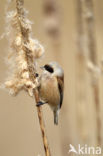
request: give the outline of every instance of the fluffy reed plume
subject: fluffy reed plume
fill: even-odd
[[[36,76],[37,69],[36,64],[38,59],[43,55],[44,51],[43,47],[41,46],[39,42],[31,38],[31,23],[27,18],[27,13],[23,6],[24,3],[23,0],[16,0],[16,10],[10,12],[6,12],[8,13],[8,18],[7,16],[9,28],[9,35],[10,49],[9,58],[12,58],[11,63],[12,64],[14,64],[12,71],[12,74],[8,81],[5,82],[5,86],[10,89],[10,93],[14,95],[15,95],[20,92],[19,91],[23,89],[28,92],[30,96],[35,97],[36,103],[39,101],[39,96],[37,88],[39,83],[38,84],[38,80]],[[46,156],[50,156],[50,152],[48,143],[46,135],[45,128],[43,120],[42,112],[41,107],[37,107],[39,121],[42,135],[45,153]]]
[[[101,143],[101,126],[100,111],[100,107],[99,92],[99,88],[98,79],[96,74],[95,72],[97,68],[98,70],[98,62],[95,43],[95,37],[94,33],[95,35],[94,24],[95,24],[94,20],[93,5],[93,1],[91,0],[84,0],[85,12],[84,20],[85,20],[86,27],[87,31],[86,29],[88,43],[87,47],[88,46],[89,63],[90,61],[92,65],[92,72],[90,72],[91,79],[91,83],[93,94],[95,106],[96,112],[97,129],[97,142],[99,146]]]
[[[76,76],[76,97],[77,113],[77,120],[79,121],[77,126],[78,130],[78,133],[81,137],[80,136],[82,144],[83,143],[87,140],[88,135],[86,122],[87,116],[86,110],[87,106],[87,98],[86,81],[87,77],[86,68],[87,70],[86,65],[87,55],[85,49],[85,44],[86,40],[85,35],[85,30],[83,20],[83,1],[81,0],[76,1],[76,8],[77,24],[77,42],[78,50],[76,54],[75,66]]]

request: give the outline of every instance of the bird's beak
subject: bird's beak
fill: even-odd
[[[39,68],[43,70],[44,68],[44,66],[42,66]]]

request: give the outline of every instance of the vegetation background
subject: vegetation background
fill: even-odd
[[[76,148],[78,144],[91,146],[95,146],[99,145],[97,136],[98,130],[97,118],[96,117],[98,113],[96,108],[91,85],[90,72],[87,67],[82,68],[87,71],[78,76],[78,71],[80,70],[79,74],[81,74],[81,67],[83,66],[83,62],[80,58],[79,63],[80,66],[77,65],[77,55],[80,50],[77,43],[78,39],[78,13],[76,9],[79,2],[79,0],[72,0],[66,1],[60,0],[56,1],[58,8],[58,14],[57,19],[60,18],[60,22],[58,25],[58,29],[60,29],[60,35],[56,38],[47,34],[46,30],[45,25],[47,18],[43,11],[44,3],[46,1],[38,0],[25,0],[25,6],[29,12],[29,19],[35,23],[32,25],[34,37],[39,40],[45,49],[45,56],[40,62],[40,66],[50,61],[58,61],[64,69],[65,75],[65,83],[64,100],[59,119],[59,125],[54,127],[53,119],[53,115],[49,107],[46,105],[43,106],[43,111],[47,134],[49,142],[49,146],[51,147],[51,152],[53,156],[68,156],[69,144],[73,144]],[[28,96],[25,92],[21,92],[17,97],[12,97],[4,90],[0,90],[0,156],[44,156],[44,150],[42,145],[42,141],[40,129],[37,116],[37,113],[34,100]],[[99,67],[103,67],[101,63],[103,56],[103,0],[93,0],[93,4],[94,14],[93,16],[95,20],[93,25],[95,41],[95,50],[97,54],[97,62]],[[7,57],[8,49],[8,42],[4,37],[0,42],[0,82],[2,83],[5,79],[7,75],[8,68],[5,62],[5,58]],[[102,133],[103,129],[103,122],[102,118],[103,114],[103,75],[96,73],[98,75],[99,99],[99,105],[100,127],[99,126],[100,133],[101,147],[103,143],[103,137]],[[6,0],[0,0],[0,35],[2,35],[4,31],[5,27],[5,12]],[[89,63],[88,58],[86,61],[87,65]]]

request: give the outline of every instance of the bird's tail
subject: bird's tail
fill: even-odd
[[[55,112],[54,110],[54,124],[57,125],[58,125],[58,116],[59,114],[57,109]]]

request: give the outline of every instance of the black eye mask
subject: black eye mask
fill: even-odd
[[[44,66],[45,70],[46,70],[51,73],[55,72],[54,71],[53,69],[50,65],[46,65]]]

